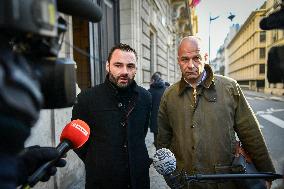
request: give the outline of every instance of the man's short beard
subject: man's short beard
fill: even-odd
[[[113,74],[109,71],[109,80],[118,87],[121,88],[126,88],[133,82],[134,78],[132,79],[128,78],[130,77],[127,78],[128,82],[125,84],[120,83],[118,82],[119,78],[120,77],[115,78]]]

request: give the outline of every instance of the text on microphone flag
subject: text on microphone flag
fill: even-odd
[[[89,134],[89,132],[85,129],[83,128],[85,127],[83,127],[79,124],[75,122],[71,123],[72,126],[80,131],[86,136],[90,135]]]

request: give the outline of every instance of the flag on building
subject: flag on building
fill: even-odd
[[[195,7],[199,4],[201,0],[191,0],[191,3],[188,5],[192,8]]]

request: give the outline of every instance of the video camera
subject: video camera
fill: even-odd
[[[284,45],[280,45],[282,46],[275,46],[270,49],[268,54],[267,69],[267,77],[269,82],[272,83],[283,83],[284,81]],[[280,29],[284,29],[284,1],[282,0],[282,2],[279,7],[279,9],[277,9],[269,15],[261,20],[259,25],[261,29],[265,30]]]
[[[59,12],[69,14],[83,18],[93,22],[98,22],[101,18],[102,14],[99,8],[90,0],[1,0],[0,3],[0,120],[1,132],[0,137],[18,137],[24,140],[29,134],[30,128],[38,119],[40,109],[45,108],[49,109],[69,107],[72,106],[76,98],[76,85],[75,62],[69,58],[58,58],[58,54],[64,40],[64,35],[67,29],[67,23],[63,17],[59,16]],[[0,149],[3,149],[3,144],[0,142]],[[14,152],[20,146],[15,146]],[[28,131],[24,133],[25,127]]]

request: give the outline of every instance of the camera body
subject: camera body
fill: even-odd
[[[57,11],[56,4],[55,0],[2,0],[0,3],[0,29],[6,29],[13,33],[13,35],[20,35],[24,33],[28,33],[35,34],[42,36],[57,37]]]
[[[0,103],[0,124],[1,128],[0,137],[0,153],[17,154],[24,146],[25,139],[30,135],[30,129],[38,119],[40,110],[44,108],[52,109],[57,108],[63,108],[72,106],[76,98],[76,81],[75,62],[67,58],[58,58],[59,53],[67,26],[66,22],[58,13],[56,0],[1,0],[0,3]]]
[[[19,102],[10,103],[0,91],[1,100],[1,104],[5,104],[5,113],[9,109],[20,115],[24,109],[24,114],[28,113],[25,109],[36,105],[35,111],[39,111],[42,108],[62,108],[72,106],[76,96],[76,91],[75,62],[69,59],[58,59],[57,56],[60,50],[64,35],[67,25],[64,19],[60,17],[58,18],[57,4],[55,0],[1,0],[0,5],[1,9],[0,14],[0,39],[4,42],[0,45],[1,61],[1,68],[4,74],[3,80],[6,84],[0,86],[4,91],[12,87],[12,85],[7,84],[13,80],[13,90],[10,90],[10,96],[14,96],[15,99],[19,98]],[[21,97],[17,93],[21,91],[31,98],[31,103],[22,108],[15,106],[20,106]],[[21,78],[29,78],[30,87],[27,87],[28,84],[24,85],[22,79],[10,78],[16,67],[19,71],[16,73],[22,73]],[[0,104],[0,113],[3,113],[2,109]],[[10,64],[14,65],[13,69]],[[7,67],[11,67],[9,71]],[[29,115],[25,115],[26,119]]]

